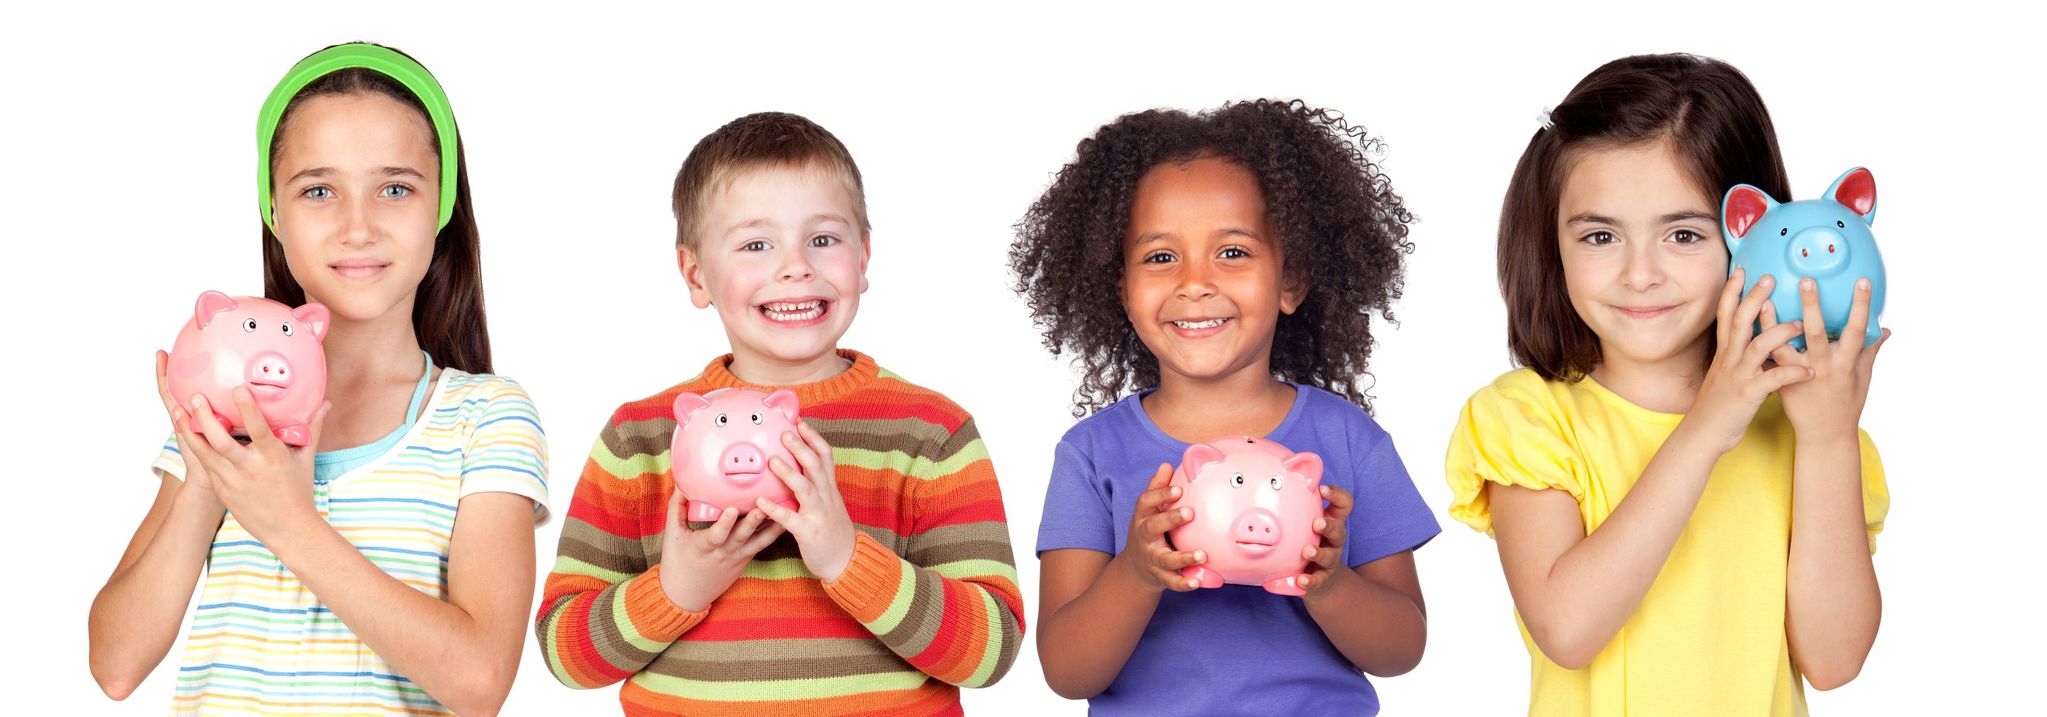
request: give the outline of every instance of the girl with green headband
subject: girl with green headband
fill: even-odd
[[[157,385],[176,432],[153,465],[159,479],[157,499],[91,608],[91,672],[110,697],[124,699],[161,661],[173,643],[201,565],[206,576],[177,678],[173,712],[489,714],[501,707],[516,671],[534,584],[533,528],[546,519],[545,441],[531,402],[518,384],[492,373],[478,258],[478,239],[453,115],[434,77],[410,57],[381,46],[356,43],[327,48],[299,62],[275,89],[258,118],[258,170],[265,296],[287,304],[324,303],[333,317],[325,341],[329,403],[312,423],[313,445],[298,450],[271,439],[243,388],[231,408],[168,395],[164,353],[157,356]],[[238,410],[254,419],[247,446],[234,440],[213,415]]]

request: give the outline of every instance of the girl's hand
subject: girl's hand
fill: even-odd
[[[759,510],[749,511],[742,521],[736,508],[727,507],[709,528],[694,531],[687,526],[684,495],[675,489],[668,502],[665,528],[662,536],[661,585],[671,602],[684,611],[697,612],[706,609],[735,582],[755,555],[779,537],[784,529],[777,524],[761,528],[766,516]]]
[[[795,511],[762,498],[756,498],[756,506],[795,538],[805,567],[825,582],[833,582],[839,578],[850,561],[854,550],[854,528],[836,483],[830,445],[806,422],[798,421],[796,432],[784,432],[782,441],[801,468],[800,472],[777,457],[770,459],[769,467],[790,489],[799,507]]]
[[[1199,588],[1200,580],[1181,574],[1183,569],[1204,564],[1206,556],[1202,551],[1174,551],[1166,539],[1167,532],[1191,520],[1193,516],[1192,508],[1183,507],[1167,511],[1167,507],[1182,496],[1182,487],[1169,485],[1174,469],[1170,464],[1161,464],[1145,491],[1139,495],[1124,549],[1114,557],[1113,562],[1121,564],[1137,576],[1141,584],[1153,589],[1185,592]]]
[[[1307,593],[1303,597],[1310,600],[1325,594],[1328,588],[1345,573],[1356,574],[1343,565],[1341,558],[1347,535],[1347,519],[1354,507],[1354,499],[1346,490],[1325,484],[1320,487],[1321,496],[1329,502],[1322,517],[1316,519],[1313,526],[1316,533],[1321,536],[1321,545],[1304,547],[1303,556],[1311,561],[1307,570],[1295,583]]]
[[[1849,318],[1839,341],[1828,341],[1823,324],[1815,323],[1805,329],[1807,348],[1803,353],[1788,345],[1778,348],[1771,356],[1778,365],[1810,369],[1813,379],[1785,386],[1780,393],[1786,414],[1798,435],[1807,439],[1855,441],[1860,415],[1865,404],[1875,357],[1891,333],[1887,329],[1876,343],[1865,348],[1862,342],[1867,330],[1871,288],[1867,278],[1856,281]],[[1815,281],[1806,278],[1799,286],[1802,311],[1804,316],[1822,316]],[[1760,318],[1766,331],[1776,325],[1774,308],[1767,305]]]
[[[1762,403],[1773,391],[1812,378],[1812,370],[1802,366],[1768,366],[1772,354],[1805,329],[1800,322],[1777,324],[1757,334],[1753,329],[1774,285],[1774,277],[1763,275],[1746,298],[1740,297],[1744,280],[1743,271],[1737,268],[1724,287],[1717,313],[1717,351],[1681,426],[1704,432],[1701,437],[1722,454],[1735,448]]]
[[[211,486],[229,512],[258,540],[268,543],[282,531],[321,520],[314,504],[312,493],[315,447],[332,403],[323,403],[310,425],[311,439],[306,447],[290,447],[278,439],[268,427],[246,386],[233,389],[235,404],[251,440],[244,446],[221,424],[203,396],[192,398],[193,411],[187,425],[196,424],[199,432],[186,451],[188,466],[195,461],[205,467]],[[189,431],[181,433],[181,444],[188,440]]]
[[[159,349],[155,355],[155,376],[160,399],[178,437],[179,450],[184,458],[185,473],[179,491],[190,491],[192,495],[214,505],[219,505],[219,499],[214,493],[205,469],[190,453],[190,446],[201,442],[189,421],[189,412],[171,396],[167,377],[168,353]]]

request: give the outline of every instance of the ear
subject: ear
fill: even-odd
[[[1298,272],[1286,272],[1283,278],[1282,283],[1279,308],[1283,315],[1292,315],[1306,299],[1310,289],[1307,279]]]
[[[1834,181],[1824,195],[1827,200],[1838,202],[1861,216],[1866,225],[1872,225],[1877,202],[1876,187],[1872,173],[1865,168],[1857,167],[1848,171]]]
[[[871,232],[863,231],[861,237],[862,254],[860,264],[860,282],[859,293],[865,294],[869,288],[867,273],[872,254],[871,237]]]
[[[692,304],[698,309],[707,308],[712,304],[710,292],[702,280],[702,264],[694,251],[686,247],[678,247],[678,267],[687,287]]]
[[[672,404],[672,412],[676,421],[680,423],[687,422],[691,414],[699,410],[707,408],[712,404],[703,396],[695,393],[682,393],[677,395]]]
[[[799,419],[799,407],[797,395],[792,390],[782,389],[770,393],[763,401],[765,405],[781,412],[792,424]]]
[[[209,326],[215,314],[235,308],[237,303],[230,297],[220,292],[208,290],[204,292],[198,297],[194,311],[194,318],[199,328],[203,330]]]
[[[1740,184],[1728,190],[1723,199],[1722,212],[1723,236],[1731,253],[1737,250],[1740,242],[1770,208],[1778,204],[1763,191],[1751,185]]]
[[[1191,479],[1197,477],[1203,467],[1209,464],[1223,462],[1226,458],[1220,450],[1206,443],[1194,443],[1189,446],[1184,453],[1180,467]]]
[[[330,311],[321,303],[308,303],[302,306],[292,310],[292,316],[299,321],[306,324],[313,331],[314,341],[319,342],[323,341],[329,327],[330,319]]]
[[[1309,488],[1319,487],[1324,471],[1324,465],[1318,454],[1310,452],[1293,453],[1282,461],[1282,466],[1287,470],[1301,475],[1308,480]]]

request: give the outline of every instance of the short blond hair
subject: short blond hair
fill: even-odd
[[[852,199],[853,221],[863,233],[870,231],[860,173],[849,152],[835,136],[815,123],[799,115],[779,112],[763,112],[741,116],[702,138],[686,158],[675,179],[672,202],[677,224],[677,248],[695,249],[703,236],[703,222],[713,195],[725,187],[740,172],[765,166],[794,167],[815,167],[836,174],[845,183]]]

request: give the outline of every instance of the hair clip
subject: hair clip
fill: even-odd
[[[1541,130],[1548,130],[1554,128],[1554,122],[1552,116],[1552,109],[1547,107],[1536,117]]]

